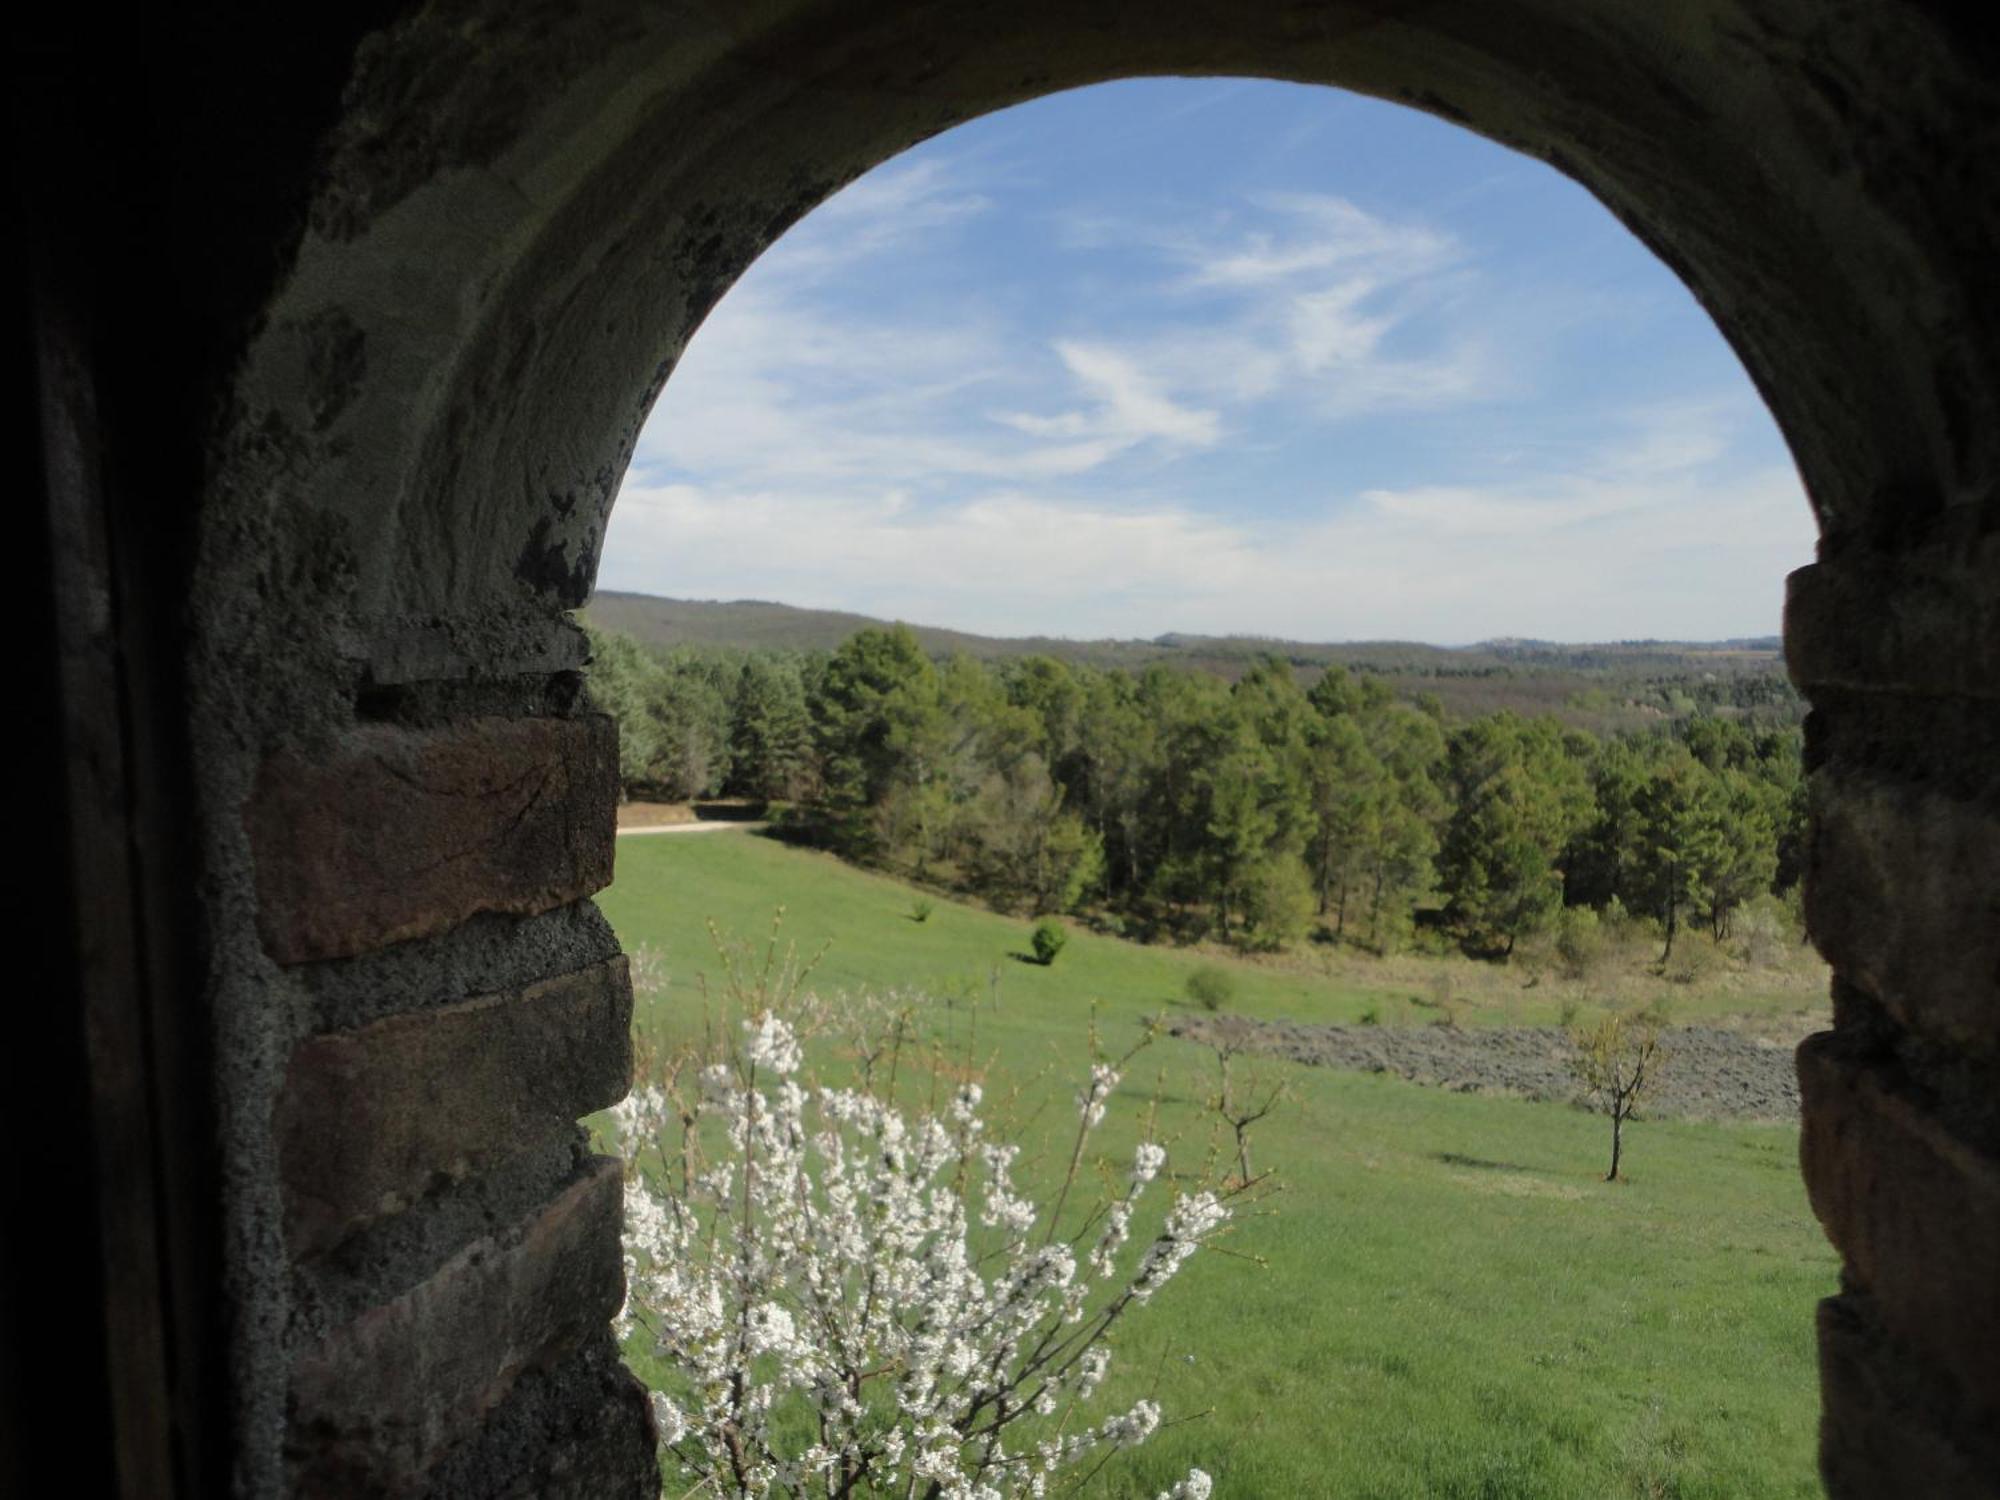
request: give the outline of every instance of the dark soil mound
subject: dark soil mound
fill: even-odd
[[[1314,1025],[1223,1016],[1181,1019],[1170,1026],[1169,1034],[1201,1043],[1228,1038],[1241,1049],[1313,1065],[1392,1073],[1413,1081],[1455,1090],[1499,1093],[1539,1100],[1574,1101],[1580,1093],[1567,1064],[1572,1051],[1564,1032],[1555,1028],[1479,1028]],[[1800,1103],[1791,1049],[1714,1028],[1685,1026],[1662,1032],[1666,1060],[1658,1088],[1645,1103],[1644,1112],[1662,1116],[1796,1120]]]

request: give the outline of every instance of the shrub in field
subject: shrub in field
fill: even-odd
[[[1732,935],[1738,954],[1747,965],[1760,968],[1772,967],[1782,962],[1797,946],[1791,915],[1782,898],[1766,893],[1751,900],[1738,909],[1732,920]]]
[[[1589,981],[1601,970],[1608,955],[1610,940],[1597,913],[1588,907],[1565,908],[1557,922],[1554,942],[1558,969],[1563,978],[1576,981]]]
[[[1068,937],[1066,929],[1054,919],[1044,919],[1035,926],[1031,935],[1031,947],[1036,960],[1044,966],[1051,965],[1067,943]]]
[[[1213,965],[1203,965],[1188,975],[1184,987],[1188,998],[1206,1011],[1218,1011],[1233,998],[1235,987],[1233,978],[1225,970]]]
[[[1078,1096],[1068,1174],[1046,1210],[1015,1186],[1016,1147],[987,1138],[978,1083],[960,1082],[935,1111],[909,1115],[870,1089],[816,1087],[803,1080],[800,1032],[769,1009],[742,1022],[741,1041],[702,1066],[697,1056],[660,1070],[614,1111],[626,1160],[627,1305],[620,1315],[621,1335],[644,1333],[666,1372],[652,1398],[670,1493],[752,1497],[926,1496],[939,1500],[1018,1500],[1087,1487],[1098,1466],[1158,1430],[1163,1413],[1150,1398],[1107,1409],[1099,1396],[1113,1359],[1106,1336],[1150,1300],[1229,1219],[1234,1190],[1177,1192],[1154,1233],[1134,1235],[1134,1214],[1162,1176],[1167,1150],[1143,1140],[1094,1206],[1068,1206],[1089,1142],[1121,1077],[1118,1065],[1094,1063]],[[1194,1469],[1159,1500],[1205,1500],[1210,1480]]]
[[[1613,895],[1599,912],[1599,930],[1605,941],[1608,961],[1619,964],[1637,961],[1637,955],[1643,952],[1649,953],[1661,942],[1659,924],[1629,910],[1617,896]]]
[[[909,914],[912,921],[919,924],[926,923],[933,911],[933,905],[928,899],[917,898],[912,901]]]
[[[1420,1001],[1436,1012],[1431,1024],[1458,1030],[1465,1003],[1457,990],[1450,973],[1441,973],[1434,977],[1430,987],[1432,993],[1428,1002]]]
[[[1661,975],[1673,984],[1691,985],[1700,983],[1714,975],[1725,966],[1725,956],[1720,946],[1707,933],[1684,929],[1675,942],[1671,953],[1662,964]]]
[[[1458,955],[1461,951],[1461,942],[1449,931],[1439,927],[1414,926],[1405,948],[1412,955],[1423,958],[1446,958]]]
[[[1521,975],[1522,988],[1534,988],[1546,977],[1559,971],[1560,961],[1556,951],[1554,925],[1524,934],[1516,940],[1510,953],[1505,956],[1507,964]]]

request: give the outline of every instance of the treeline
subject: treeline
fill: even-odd
[[[1403,944],[1420,923],[1445,927],[1467,950],[1500,956],[1551,925],[1565,908],[1619,908],[1655,919],[1668,947],[1691,924],[1721,939],[1744,904],[1796,882],[1803,823],[1799,730],[1695,713],[1665,729],[1610,738],[1505,711],[1447,725],[1436,703],[1404,703],[1379,681],[1331,667],[1305,689],[1282,659],[1260,662],[1235,681],[1173,668],[1097,669],[1035,655],[986,665],[962,655],[934,662],[908,629],[862,629],[832,653],[649,651],[628,637],[594,632],[593,696],[621,725],[621,768],[629,792],[679,799],[722,794],[773,802],[787,831],[857,860],[1035,913],[1087,910],[1138,935],[1206,933],[1250,947],[1278,947],[1313,933],[1386,952]]]

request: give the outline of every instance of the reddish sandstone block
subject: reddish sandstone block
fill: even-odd
[[[244,814],[256,868],[260,931],[270,955],[284,963],[351,955],[446,930],[478,912],[528,914],[551,909],[603,888],[611,880],[618,790],[615,725],[607,716],[579,718],[474,719],[433,731],[371,726],[353,732],[334,755],[315,761],[284,751],[267,758]]]
[[[295,1359],[291,1374],[288,1446],[293,1456],[294,1492],[302,1496],[397,1495],[419,1488],[424,1471],[452,1446],[472,1434],[527,1370],[550,1368],[614,1316],[623,1298],[621,1244],[622,1167],[614,1158],[596,1158],[591,1167],[525,1223],[466,1247],[418,1286],[362,1314]]]
[[[1822,1033],[1802,1043],[1798,1055],[1802,1100],[1801,1162],[1813,1209],[1846,1262],[1846,1284],[1870,1298],[1876,1320],[1890,1338],[1958,1388],[1971,1408],[2000,1424],[2000,1275],[1995,1272],[1995,1247],[2000,1245],[2000,1163],[1958,1139],[1898,1082],[1890,1064],[1855,1059],[1836,1033]]]
[[[301,1259],[335,1242],[361,1223],[403,1209],[441,1182],[460,1179],[509,1154],[566,1138],[578,1117],[621,1099],[629,1086],[631,989],[623,956],[539,984],[305,1040],[293,1053],[276,1114],[290,1252]]]

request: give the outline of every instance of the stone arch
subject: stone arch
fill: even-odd
[[[1828,10],[1796,0],[1639,7],[1524,0],[1022,0],[1018,3],[779,0],[709,9],[452,0],[357,24],[325,20],[251,116],[315,140],[313,166],[277,164],[254,190],[291,206],[227,218],[220,302],[235,312],[203,437],[186,674],[206,991],[219,1079],[221,1238],[231,1318],[227,1463],[243,1491],[644,1493],[650,1440],[604,1331],[618,1282],[616,1182],[579,1152],[572,1121],[623,1090],[628,994],[614,940],[586,898],[609,878],[612,787],[605,726],[580,708],[578,635],[562,613],[588,595],[606,513],[645,411],[707,308],[786,225],[861,171],[958,120],[1055,89],[1139,74],[1240,74],[1341,85],[1434,112],[1552,163],[1590,189],[1684,278],[1736,348],[1793,446],[1822,527],[1821,561],[1792,580],[1787,654],[1814,707],[1810,923],[1836,971],[1836,1028],[1802,1049],[1807,1182],[1848,1273],[1821,1315],[1825,1474],[1834,1493],[1993,1494],[2000,1341],[2000,1126],[1990,1106],[2000,1068],[2000,730],[2000,300],[1988,276],[2000,215],[1991,56],[1926,2]]]
[[[302,509],[357,537],[353,572],[333,594],[357,618],[488,610],[525,597],[574,605],[588,590],[601,522],[644,412],[705,312],[764,245],[824,196],[905,146],[976,114],[1064,87],[1147,73],[1247,74],[1345,86],[1433,112],[1550,162],[1588,187],[1687,281],[1738,351],[1793,445],[1824,528],[1832,538],[1910,524],[1981,490],[2000,460],[2000,439],[1966,416],[2000,391],[2000,374],[1955,301],[1884,294],[1939,284],[1981,258],[1961,197],[1906,170],[1956,107],[1977,108],[1979,78],[1956,78],[1948,35],[1903,18],[1834,29],[1770,6],[1729,7],[1702,21],[1596,16],[1538,4],[1168,5],[1121,27],[1115,9],[1047,2],[997,19],[968,4],[928,10],[921,26],[861,4],[771,5],[747,19],[705,27],[604,2],[558,24],[472,27],[455,10],[426,10],[365,44],[315,186],[307,227],[230,393],[238,409],[219,453],[216,522],[229,530]],[[1902,133],[1856,129],[1863,77],[1889,68],[1927,85]]]

